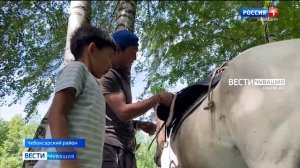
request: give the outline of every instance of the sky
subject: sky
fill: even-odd
[[[21,99],[20,103],[9,106],[1,106],[0,109],[0,118],[4,119],[5,121],[9,121],[16,115],[21,115],[25,118],[26,114],[24,111],[25,106],[28,102],[26,97],[25,97]],[[145,86],[146,86],[146,82],[144,80],[146,75],[143,73],[136,74],[136,73],[132,71],[132,75],[136,76],[135,77],[134,86],[132,86],[132,94],[133,102],[137,102],[137,99],[143,91]],[[41,120],[48,110],[51,104],[53,97],[53,93],[49,100],[43,103],[40,103],[37,108],[38,112],[38,115],[42,118],[40,118]],[[175,92],[179,91],[184,88],[187,84],[182,84],[178,82],[178,84],[173,88],[167,88],[166,90],[171,92]],[[8,102],[10,102],[13,100],[12,97],[7,97],[4,99]],[[144,59],[138,53],[137,59]],[[136,61],[133,65],[132,70],[133,70],[137,63]],[[149,115],[149,113],[146,114]],[[36,121],[39,122],[41,121]]]

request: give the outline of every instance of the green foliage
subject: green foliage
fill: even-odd
[[[189,85],[207,77],[212,71],[214,67],[233,58],[246,49],[265,43],[264,27],[258,19],[240,19],[239,14],[240,7],[261,7],[269,5],[267,2],[258,4],[257,1],[177,1],[172,3],[165,1],[138,1],[135,30],[140,38],[141,46],[141,53],[146,59],[138,62],[138,66],[134,69],[138,73],[145,72],[147,85],[142,97],[149,93],[155,93],[174,86],[179,82]],[[0,51],[0,103],[5,104],[15,103],[24,97],[28,97],[28,103],[25,109],[29,116],[33,113],[39,103],[49,99],[54,87],[56,77],[63,59],[67,28],[69,2],[49,1],[2,1],[0,5]],[[281,1],[273,4],[279,9],[279,20],[269,23],[268,30],[279,40],[300,38],[300,20],[297,16],[300,12],[300,1]],[[94,1],[92,5],[92,23],[113,33],[115,25],[114,12],[118,2]],[[14,102],[5,102],[6,96],[14,96]]]
[[[28,151],[27,150],[27,149],[23,147],[23,139],[26,138],[32,138],[38,125],[37,123],[32,123],[32,122],[25,124],[21,116],[20,115],[12,118],[10,122],[4,122],[1,118],[0,123],[0,136],[1,141],[0,146],[0,167],[11,168],[20,168],[22,164],[22,152]]]
[[[0,3],[0,37],[0,51],[1,55],[0,60],[0,104],[12,104],[17,102],[24,97],[28,97],[28,102],[24,111],[28,113],[26,119],[28,120],[30,115],[36,110],[38,103],[48,100],[54,88],[55,80],[63,60],[64,49],[66,44],[67,24],[68,18],[69,2],[55,1],[4,1]],[[107,18],[111,16],[109,11],[113,8],[114,3],[99,1],[99,3],[93,2],[92,8],[93,24],[99,26],[104,27],[108,26]],[[5,98],[12,95],[14,102],[6,102]],[[102,17],[106,13],[107,17]]]
[[[20,156],[6,156],[5,158],[1,158],[0,161],[0,167],[7,168],[19,168],[23,165],[21,165],[22,159],[22,155]]]
[[[92,20],[92,24],[96,26],[106,30],[112,33],[114,32],[115,18],[115,14],[114,12],[117,5],[118,1],[93,1],[92,4],[92,12],[91,16]]]
[[[25,108],[25,112],[33,112],[38,103],[42,101],[48,100],[54,85],[54,81],[58,68],[62,62],[62,58],[66,36],[67,15],[65,9],[68,3],[61,2],[19,1],[3,1],[0,11],[0,33],[1,37],[0,44],[0,51],[2,56],[0,58],[0,67],[1,71],[0,80],[0,96],[2,99],[2,103],[12,103],[10,102],[4,102],[3,98],[6,96],[14,96],[14,103],[18,101],[25,96],[29,97],[28,101],[29,101]]]
[[[8,130],[8,123],[5,121],[1,119],[0,120],[0,144],[2,144],[5,142],[3,141],[7,139],[7,134],[6,133]],[[0,154],[1,156],[1,152],[0,150]]]
[[[0,119],[0,159],[0,168],[20,168],[22,164],[22,152],[29,150],[23,147],[23,138],[32,138],[39,123],[35,121],[30,121],[29,123],[25,124],[23,121],[22,117],[19,115],[12,118],[11,121],[7,122]],[[148,148],[153,137],[148,136],[143,133],[139,132],[137,134],[137,140],[141,145],[136,154],[138,168],[156,168],[153,158],[156,148],[156,144],[154,143],[148,152]]]
[[[150,144],[153,137],[149,137],[146,135],[141,134],[143,133],[138,133],[137,135],[137,139],[138,143],[141,143],[141,145],[139,149],[138,149],[136,153],[137,165],[138,168],[155,168],[157,167],[153,159],[155,152],[156,147],[156,143],[154,142],[152,146],[148,152],[148,148]]]
[[[243,19],[239,17],[240,7],[264,7],[264,3],[259,4],[255,1],[234,1],[230,2],[226,1],[219,2],[207,1],[191,1],[187,2],[179,1],[172,3],[164,1],[158,2],[149,2],[142,4],[145,9],[150,5],[149,13],[142,9],[139,11],[136,25],[142,27],[142,31],[137,31],[141,34],[142,40],[142,53],[147,59],[139,63],[135,70],[139,73],[142,72],[147,72],[147,85],[143,96],[148,93],[154,93],[161,89],[173,87],[177,82],[186,83],[189,85],[193,84],[202,79],[207,78],[212,71],[214,67],[221,64],[225,61],[231,60],[241,52],[249,48],[265,43],[264,27],[259,19]],[[300,1],[281,1],[273,4],[279,11],[279,20],[269,23],[268,28],[268,33],[272,33],[279,40],[291,39],[300,37],[299,30],[300,18],[296,16],[300,11]]]

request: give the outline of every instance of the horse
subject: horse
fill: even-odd
[[[154,157],[154,161],[158,167],[166,168],[170,168],[175,167],[178,165],[178,161],[176,156],[169,145],[170,145],[170,135],[168,138],[166,135],[166,129],[162,120],[160,120],[157,116],[156,118],[156,122],[157,126],[156,130],[157,134],[156,143],[156,149]]]
[[[300,77],[298,73],[300,69],[300,39],[293,39],[256,46],[241,53],[229,62],[223,73],[221,78],[215,88],[210,91],[209,96],[204,97],[202,103],[195,107],[190,114],[179,126],[176,134],[166,136],[165,129],[158,133],[157,144],[157,148],[154,159],[158,166],[167,167],[194,168],[300,168]],[[157,128],[164,127],[161,120],[157,119]]]

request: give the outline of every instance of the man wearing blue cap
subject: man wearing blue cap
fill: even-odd
[[[148,122],[134,121],[132,120],[135,118],[142,115],[155,106],[160,103],[170,106],[171,102],[173,98],[173,94],[166,92],[157,94],[145,100],[136,103],[132,103],[132,98],[130,82],[130,71],[132,64],[136,59],[136,55],[138,50],[138,38],[135,34],[125,30],[114,32],[113,37],[117,45],[116,51],[114,56],[112,59],[112,67],[100,80],[102,86],[102,90],[107,104],[106,109],[105,142],[103,152],[103,168],[136,168],[135,151],[136,146],[135,139],[135,129],[141,129],[150,134],[155,133],[155,126],[154,126]]]

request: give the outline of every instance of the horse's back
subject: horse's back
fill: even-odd
[[[212,109],[212,111],[203,109],[208,103],[207,99],[183,123],[175,140],[177,147],[174,151],[178,156],[181,167],[198,168],[203,167],[207,168],[216,167],[241,168],[245,167],[262,168],[271,168],[280,167],[289,168],[300,167],[299,163],[300,153],[300,114],[299,110],[300,108],[300,81],[298,73],[300,66],[300,40],[288,40],[259,46],[246,50],[230,62],[220,82],[213,92],[213,100],[215,105]],[[230,85],[234,79],[272,79],[285,79],[285,86],[264,87],[253,84],[241,86],[234,85]]]
[[[218,107],[228,109],[225,111],[219,111],[222,116],[225,116],[226,120],[227,126],[235,144],[238,147],[249,167],[260,168],[270,167],[287,168],[292,168],[300,167],[300,109],[300,79],[298,73],[300,69],[300,40],[289,40],[256,47],[243,52],[231,62],[219,86],[220,96],[218,100]],[[242,82],[238,83],[239,79],[247,79]],[[264,84],[259,82],[265,81]]]

